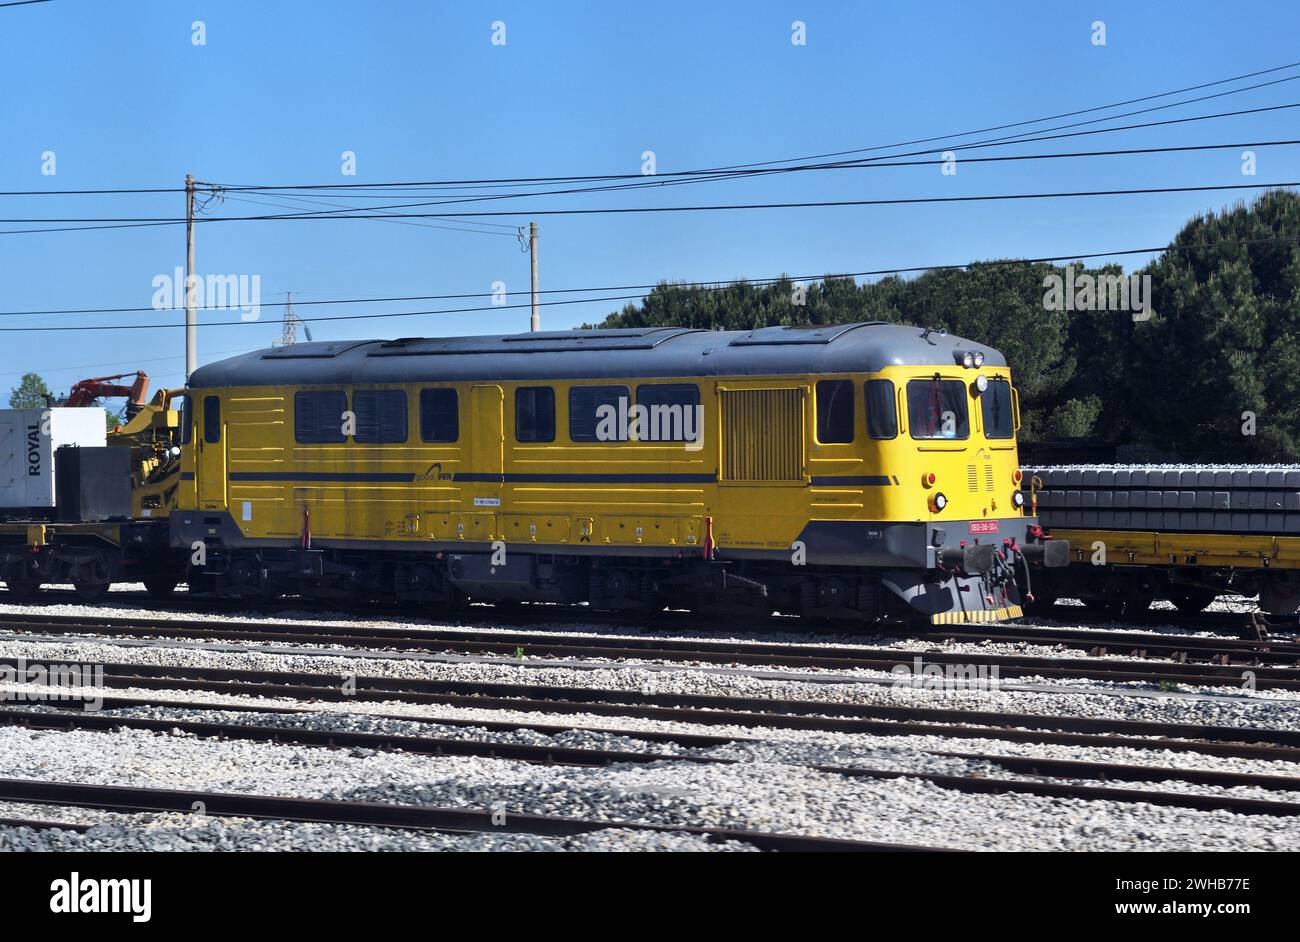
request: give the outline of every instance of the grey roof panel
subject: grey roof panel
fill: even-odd
[[[810,344],[824,345],[832,342],[849,331],[864,327],[878,325],[886,322],[860,322],[858,323],[829,325],[806,328],[786,326],[774,326],[761,328],[744,333],[729,342],[729,346],[744,346]]]
[[[627,350],[650,350],[675,337],[697,331],[687,328],[656,328],[652,329],[625,329],[605,331],[543,332],[516,335],[452,338],[413,338],[383,342],[366,352],[367,357],[469,355],[497,354],[580,353],[588,351]]]
[[[355,347],[366,343],[366,341],[331,341],[329,342],[313,342],[301,343],[274,348],[263,352],[263,359],[313,359],[334,358]]]
[[[868,322],[827,327],[778,327],[749,331],[715,331],[670,327],[545,332],[508,335],[312,343],[252,352],[199,368],[190,379],[190,388],[471,381],[497,381],[841,373],[875,373],[889,366],[934,366],[936,370],[965,372],[953,362],[954,349],[982,350],[988,367],[1004,367],[1007,361],[996,350],[964,339],[905,325]]]

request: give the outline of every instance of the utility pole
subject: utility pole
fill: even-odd
[[[530,226],[529,244],[531,268],[531,308],[530,331],[535,332],[540,331],[540,319],[538,305],[538,226],[534,221]]]
[[[185,294],[185,337],[186,377],[187,382],[197,367],[197,323],[195,305],[196,274],[195,269],[195,239],[194,228],[195,182],[192,175],[186,175],[186,230],[187,252]]]

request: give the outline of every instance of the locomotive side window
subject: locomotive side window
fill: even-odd
[[[516,423],[516,440],[520,442],[552,442],[555,438],[555,403],[554,390],[549,387],[521,387],[516,390],[515,401]]]
[[[1011,439],[1014,433],[1014,421],[1010,383],[1003,379],[993,378],[980,397],[981,401],[983,425],[985,436],[990,439]]]
[[[356,426],[353,438],[356,443],[373,444],[405,443],[407,439],[407,396],[405,390],[370,390],[358,389],[353,392],[353,410],[356,416]]]
[[[345,418],[344,414],[348,409],[346,392],[339,391],[299,392],[294,396],[295,416],[295,438],[298,443],[326,443],[337,444],[347,442],[343,429]]]
[[[703,434],[699,387],[693,384],[647,384],[636,387],[636,405],[645,407],[647,427],[646,441],[695,442],[701,441]]]
[[[854,390],[851,380],[825,380],[816,383],[816,404],[817,440],[821,443],[848,443],[854,440]]]
[[[966,384],[958,380],[942,380],[936,377],[932,379],[911,380],[907,385],[908,415],[911,437],[915,439],[952,439],[963,440],[969,438],[969,422]]]
[[[601,421],[603,415],[608,415],[608,409],[604,413],[598,412],[602,406],[610,406],[614,410],[613,415],[617,417],[620,411],[626,416],[630,408],[629,387],[621,385],[585,386],[571,387],[569,393],[569,423],[570,439],[574,442],[622,441],[627,439],[627,429],[619,427],[618,422]],[[619,410],[620,399],[624,400],[624,408]]]
[[[179,409],[179,423],[180,441],[182,445],[192,444],[194,431],[194,416],[190,396],[173,397],[173,404]]]
[[[203,433],[205,442],[211,444],[219,443],[221,439],[221,429],[220,398],[216,395],[204,397],[203,420]]]
[[[883,379],[867,381],[864,385],[864,394],[866,405],[868,435],[873,439],[886,440],[895,438],[898,433],[898,426],[895,388],[892,381]]]
[[[434,388],[421,390],[420,397],[420,417],[421,437],[424,442],[454,442],[458,440],[458,395],[456,389]]]

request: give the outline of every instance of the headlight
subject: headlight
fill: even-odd
[[[988,380],[986,376],[980,373],[976,378],[973,384],[978,394],[985,392],[988,386]]]
[[[962,354],[962,366],[966,368],[972,368],[975,364],[974,353],[967,351]]]
[[[1023,508],[1025,501],[1025,497],[1022,491],[1017,490],[1012,493],[1012,503],[1018,508]]]
[[[934,495],[930,502],[932,511],[938,513],[944,510],[948,502],[946,496],[941,492]]]
[[[985,358],[983,352],[977,350],[973,355],[973,362],[975,367],[979,367],[983,365]]]

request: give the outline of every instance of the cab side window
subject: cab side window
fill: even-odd
[[[438,443],[454,442],[458,440],[458,395],[456,389],[446,388],[421,389],[420,398],[420,424],[422,441]]]
[[[896,397],[894,384],[889,379],[867,380],[864,386],[868,434],[871,439],[886,440],[896,438],[898,433]]]
[[[515,401],[516,440],[523,443],[536,442],[551,442],[555,440],[555,401],[554,390],[549,387],[521,387],[516,390]]]
[[[205,443],[214,444],[220,442],[222,429],[221,420],[220,397],[215,395],[211,395],[204,398],[203,409],[203,437]]]
[[[825,380],[816,383],[816,405],[817,439],[819,443],[851,443],[854,439],[854,394],[853,383],[849,380]]]
[[[179,411],[179,422],[180,444],[185,445],[192,444],[194,433],[194,413],[189,395],[179,397],[179,403],[173,398],[173,402]]]

